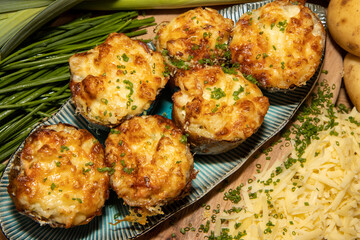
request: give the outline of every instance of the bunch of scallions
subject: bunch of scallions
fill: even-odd
[[[70,92],[68,84],[70,79],[68,64],[69,57],[77,52],[82,52],[90,49],[103,42],[111,32],[122,32],[131,37],[138,36],[146,33],[145,27],[156,24],[153,17],[138,19],[138,11],[123,11],[111,14],[92,17],[84,16],[66,24],[55,27],[44,27],[33,34],[14,51],[0,61],[0,164],[0,172],[5,168],[4,161],[8,159],[35,126],[45,118],[50,117],[63,104],[70,98]]]

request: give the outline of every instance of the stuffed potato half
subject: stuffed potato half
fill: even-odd
[[[283,90],[292,89],[304,85],[313,75],[321,62],[323,51],[325,47],[325,30],[319,18],[310,9],[299,3],[293,3],[289,0],[279,0],[267,4],[251,12],[243,14],[238,21],[232,32],[232,39],[230,43],[231,58],[233,63],[239,64],[241,72],[247,75],[252,75],[258,82],[260,87],[270,90]]]
[[[193,157],[190,152],[186,137],[179,128],[176,127],[172,121],[164,117],[157,115],[147,116],[135,117],[126,121],[119,126],[111,130],[106,141],[106,162],[108,166],[113,169],[113,173],[110,177],[110,184],[113,190],[117,193],[118,197],[123,199],[127,205],[137,208],[152,215],[161,213],[160,207],[185,196],[190,189],[192,180],[196,175],[193,164]]]
[[[71,75],[70,87],[73,100],[76,106],[76,110],[91,122],[110,127],[118,125],[124,120],[140,114],[144,111],[148,110],[162,88],[164,88],[168,80],[166,76],[166,68],[163,57],[160,53],[151,51],[146,44],[138,40],[132,40],[124,34],[117,33],[113,33],[108,36],[105,42],[86,52],[73,55],[69,60]]]
[[[176,124],[178,126],[189,135],[189,141],[191,145],[192,151],[201,154],[216,154],[224,152],[234,148],[240,144],[246,139],[256,132],[262,123],[269,107],[269,102],[256,85],[244,78],[241,73],[233,74],[224,73],[223,69],[219,66],[207,66],[207,67],[178,72],[175,77],[175,84],[181,89],[172,96],[173,103],[172,117]]]
[[[231,29],[233,28],[233,22],[231,19],[225,18],[214,9],[210,8],[203,8],[199,7],[188,11],[171,20],[169,23],[161,25],[156,34],[155,41],[156,49],[164,55],[167,63],[175,69],[187,69],[197,65],[210,64],[216,64],[224,62],[229,55],[228,49],[228,45],[230,38]]]
[[[96,216],[101,214],[101,210],[105,202],[109,195],[109,177],[107,172],[100,172],[97,170],[105,167],[104,154],[104,147],[86,130],[79,130],[71,125],[61,124],[44,126],[36,130],[26,139],[24,147],[18,154],[12,164],[9,176],[8,192],[18,211],[30,217],[42,225],[47,224],[53,227],[61,227],[68,228],[88,223]]]

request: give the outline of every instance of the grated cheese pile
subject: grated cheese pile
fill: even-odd
[[[237,239],[321,239],[333,240],[346,239],[360,239],[360,182],[359,178],[360,166],[360,114],[355,108],[349,113],[334,113],[335,124],[331,127],[322,129],[316,138],[308,144],[301,157],[304,161],[296,161],[289,168],[285,167],[286,161],[277,161],[271,167],[256,175],[254,181],[241,188],[242,200],[234,206],[237,211],[229,211],[218,219],[215,225],[215,236],[224,235],[231,236]],[[321,114],[318,118],[323,125],[329,120],[327,114]],[[293,150],[290,156],[296,156],[297,151]]]

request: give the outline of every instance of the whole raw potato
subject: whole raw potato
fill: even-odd
[[[333,38],[342,48],[351,53],[355,55],[360,56],[360,0],[331,0],[328,7],[327,16],[327,20],[328,26],[330,33]]]
[[[344,77],[343,77],[346,90],[351,101],[355,106],[358,111],[360,111],[360,57],[348,53],[345,58],[344,61]]]

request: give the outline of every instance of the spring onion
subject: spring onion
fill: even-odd
[[[151,0],[140,1],[128,0],[105,0],[101,1],[93,0],[86,0],[75,7],[79,9],[94,10],[119,10],[142,9],[170,9],[187,8],[201,6],[223,5],[230,4],[236,4],[249,2],[257,0],[175,0],[171,1]]]
[[[42,3],[38,2],[37,6],[43,6],[37,8],[29,8],[31,5],[24,6],[25,9],[18,11],[7,13],[3,13],[7,15],[5,17],[2,13],[3,18],[0,23],[0,26],[2,30],[2,34],[0,36],[0,59],[1,59],[7,56],[20,44],[26,39],[35,31],[45,24],[50,20],[54,18],[63,12],[69,9],[82,1],[83,0],[57,0],[51,2],[47,7],[43,7],[46,3],[43,0]],[[5,1],[4,5],[8,7],[3,8],[2,12],[20,9],[19,5],[23,5],[20,3],[27,4],[23,1],[19,2],[15,1]],[[36,2],[35,0],[33,6],[36,6]],[[30,0],[25,2],[31,2]]]
[[[1,6],[0,13],[1,13],[15,12],[27,9],[37,8],[42,7],[46,7],[54,1],[55,0],[34,0],[30,1],[26,0],[2,0],[1,2]]]

